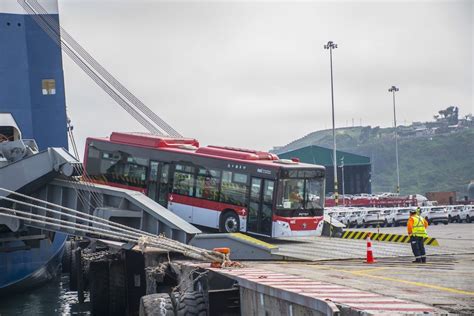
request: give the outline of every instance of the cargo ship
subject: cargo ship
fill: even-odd
[[[34,21],[34,16],[27,13],[16,0],[1,0],[0,5],[0,101],[0,170],[9,164],[16,163],[15,157],[8,157],[13,150],[11,145],[16,143],[20,149],[32,153],[47,152],[49,147],[68,149],[66,106],[61,47]],[[54,278],[58,271],[67,235],[62,233],[54,233],[21,225],[17,221],[0,216],[0,295],[32,288]],[[49,12],[42,17],[59,21],[57,0],[42,0],[38,2]],[[30,183],[27,187],[20,187],[17,191],[27,193],[34,188],[34,183]],[[7,183],[11,184],[16,179],[5,179],[0,179],[0,187]],[[26,173],[32,170],[21,170]]]

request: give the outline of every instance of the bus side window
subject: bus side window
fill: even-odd
[[[246,200],[248,189],[248,175],[239,173],[233,173],[229,171],[222,171],[222,179],[220,201],[222,202],[242,206],[246,206]]]
[[[264,184],[263,199],[264,203],[266,203],[272,205],[273,203],[274,182],[274,181],[269,180],[265,180]]]
[[[156,182],[158,181],[158,171],[159,163],[155,161],[151,161],[150,164],[150,174],[149,181]]]
[[[194,169],[193,167],[180,165],[176,165],[175,172],[174,171],[173,191],[171,192],[178,194],[189,196],[193,196],[194,186],[194,172],[193,174]]]
[[[112,152],[101,151],[100,168],[100,175],[104,177],[108,181],[129,186],[145,188],[148,170],[148,160],[143,158],[133,156],[125,152],[120,151]]]
[[[161,184],[168,184],[168,178],[169,168],[169,164],[164,164],[163,166],[162,164],[161,179]]]
[[[196,182],[196,190],[195,194],[196,197],[214,201],[218,201],[219,197],[219,188],[221,172],[214,169],[210,169],[200,168],[199,171]]]

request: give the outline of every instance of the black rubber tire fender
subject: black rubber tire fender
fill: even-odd
[[[64,247],[63,254],[61,259],[62,267],[62,272],[65,273],[69,273],[71,268],[72,252],[72,248],[71,241],[66,241]]]
[[[127,299],[126,292],[126,282],[125,269],[122,261],[116,260],[110,262],[109,269],[109,280],[108,278],[109,285],[109,314],[112,315],[117,315],[117,316],[126,314]]]
[[[187,292],[176,295],[179,296],[179,301],[177,305],[176,311],[178,316],[207,316],[207,308],[205,299],[203,294],[199,292]]]
[[[144,296],[140,298],[139,316],[175,316],[174,308],[172,302],[170,295],[166,293],[160,293],[154,294]]]
[[[69,286],[70,290],[75,291],[78,289],[77,274],[78,276],[78,269],[83,267],[79,267],[79,262],[77,262],[74,252],[77,248],[73,250],[71,250],[71,262],[69,272]]]
[[[92,315],[109,315],[109,294],[108,296],[109,288],[109,263],[106,261],[100,260],[102,261],[97,261],[91,262],[90,267],[89,273],[90,295],[91,309]]]

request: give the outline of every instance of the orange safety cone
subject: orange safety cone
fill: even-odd
[[[366,263],[368,264],[372,264],[376,262],[373,255],[372,249],[372,245],[370,237],[371,235],[370,233],[367,238],[367,246]]]

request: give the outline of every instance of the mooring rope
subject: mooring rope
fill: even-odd
[[[66,233],[71,234],[69,230],[91,234],[124,241],[137,243],[143,251],[147,246],[160,248],[165,250],[179,252],[186,256],[197,259],[223,262],[229,259],[220,253],[188,245],[174,240],[161,235],[156,235],[108,220],[56,204],[6,189],[0,187],[0,190],[47,205],[70,212],[68,213],[46,207],[7,197],[0,197],[1,199],[33,208],[39,209],[59,215],[60,218],[52,218],[47,216],[5,207],[1,207],[0,210],[14,214],[8,214],[2,213],[1,215],[35,223],[57,227],[59,232],[64,228]],[[59,219],[65,217],[77,220],[88,225],[70,221],[63,219]],[[101,226],[102,228],[95,226]]]
[[[146,246],[154,247],[173,252],[177,252],[197,260],[224,262],[226,261],[226,257],[220,253],[183,244],[176,241],[160,235],[153,237],[155,238],[146,237],[141,237],[127,236],[126,234],[110,231],[96,227],[92,227],[87,225],[69,222],[68,221],[55,218],[51,218],[44,215],[34,214],[9,208],[0,207],[0,211],[5,211],[0,215],[3,216],[40,224],[52,226],[57,228],[52,230],[60,231],[71,234],[70,230],[75,231],[92,234],[92,235],[104,237],[114,240],[131,242],[139,244],[143,244],[144,238],[146,238]]]

